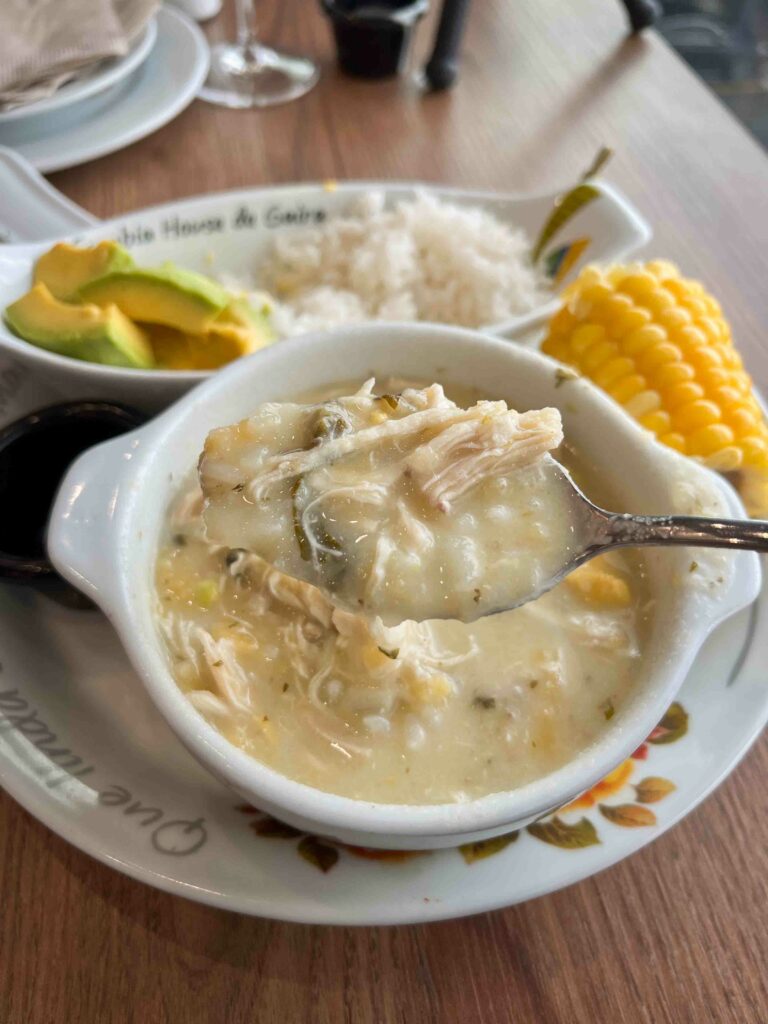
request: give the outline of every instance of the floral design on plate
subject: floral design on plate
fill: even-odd
[[[554,813],[520,830],[459,846],[457,850],[468,865],[499,853],[518,840],[522,831],[537,840],[567,851],[582,849],[602,842],[596,823],[584,814],[576,821],[569,820],[573,813],[596,808],[604,820],[623,828],[653,827],[658,824],[656,814],[648,805],[658,803],[677,789],[675,783],[661,776],[647,775],[632,784],[634,795],[632,801],[615,804],[604,801],[627,791],[636,773],[637,764],[649,758],[649,745],[664,745],[681,740],[688,731],[688,714],[680,703],[674,702],[644,743],[626,760],[593,787]],[[250,805],[239,805],[237,810],[250,817],[249,827],[259,838],[299,840],[296,848],[299,855],[325,874],[336,866],[342,851],[359,858],[391,863],[404,862],[419,856],[428,856],[431,851],[380,850],[353,846],[330,839],[307,834],[265,814]]]

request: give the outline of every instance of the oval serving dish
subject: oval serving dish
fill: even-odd
[[[249,278],[265,255],[276,234],[321,223],[347,210],[351,202],[374,190],[384,193],[387,204],[413,197],[420,189],[449,202],[485,208],[502,222],[523,229],[534,242],[560,193],[518,195],[462,190],[415,183],[374,182],[292,185],[207,195],[142,210],[87,227],[90,215],[51,195],[51,187],[36,181],[34,171],[19,169],[18,161],[0,161],[0,186],[14,187],[14,203],[31,208],[36,237],[47,241],[3,246],[0,255],[0,312],[31,288],[34,261],[58,239],[86,246],[107,238],[119,241],[144,267],[168,262],[215,277],[224,275],[241,281]],[[577,212],[547,245],[542,257],[546,261],[556,257],[560,271],[550,300],[525,315],[485,328],[498,336],[515,337],[547,319],[557,309],[556,289],[589,260],[621,260],[650,239],[650,227],[618,191],[603,183],[595,183],[599,196]],[[69,358],[37,347],[15,336],[0,319],[0,350],[44,376],[68,398],[94,397],[122,401],[148,411],[157,411],[215,372],[112,367]],[[51,223],[50,237],[43,233],[47,217]],[[71,231],[62,230],[65,223],[72,223]]]

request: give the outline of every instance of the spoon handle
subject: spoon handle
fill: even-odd
[[[682,545],[749,550],[768,553],[768,520],[736,520],[689,516],[644,516],[615,514],[606,516],[601,532],[600,547],[663,545]]]

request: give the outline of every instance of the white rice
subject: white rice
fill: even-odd
[[[533,309],[547,299],[547,281],[529,262],[531,242],[524,232],[503,223],[484,209],[444,202],[425,192],[386,210],[383,193],[370,193],[355,202],[344,216],[334,217],[322,226],[288,230],[277,235],[268,258],[257,270],[258,285],[269,290],[277,299],[273,320],[279,335],[288,336],[339,325],[374,320],[421,320],[477,327],[501,322]]]

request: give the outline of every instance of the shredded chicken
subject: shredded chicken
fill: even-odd
[[[199,525],[203,507],[203,494],[200,488],[193,487],[187,491],[174,507],[171,517],[171,523],[175,527],[192,524]]]
[[[397,501],[397,511],[399,518],[399,534],[406,550],[415,554],[423,553],[434,547],[435,541],[433,534],[429,528],[422,522],[408,509],[403,501]]]
[[[282,481],[306,474],[320,467],[354,455],[361,455],[383,445],[394,447],[414,438],[428,430],[444,430],[451,426],[482,415],[493,415],[507,410],[504,403],[482,402],[468,411],[457,407],[436,406],[414,412],[399,419],[388,419],[378,425],[364,428],[328,441],[308,450],[272,456],[266,459],[258,474],[248,485],[249,496],[255,501],[262,500],[272,486]]]
[[[194,690],[189,692],[188,698],[195,708],[206,716],[212,716],[218,718],[224,718],[228,716],[231,710],[227,703],[209,690]]]
[[[330,627],[333,605],[320,590],[292,577],[283,574],[273,569],[259,559],[258,561],[263,567],[262,586],[278,601],[290,607],[303,612],[326,628]]]
[[[220,697],[234,709],[252,712],[251,697],[251,690],[248,677],[238,660],[230,640],[216,640],[199,626],[197,632],[205,659]]]
[[[418,484],[429,503],[443,512],[449,512],[453,503],[482,481],[491,476],[498,477],[532,464],[561,444],[563,437],[561,419],[558,410],[549,408],[522,413],[497,407],[491,408],[474,407],[475,417],[450,426],[419,446],[405,461],[405,470]]]

